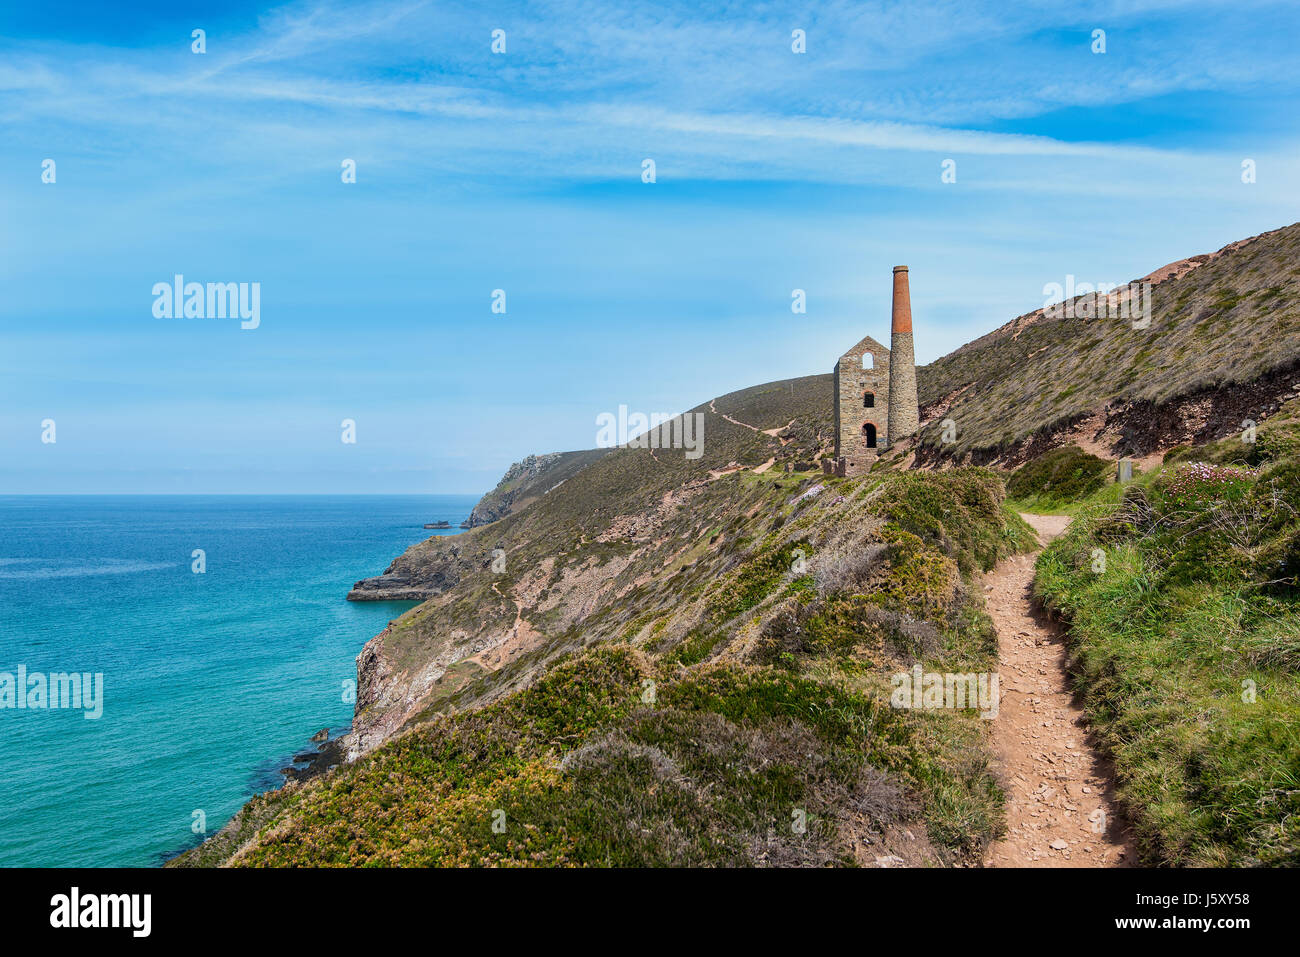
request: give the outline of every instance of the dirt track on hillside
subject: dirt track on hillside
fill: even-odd
[[[1007,795],[1007,833],[985,856],[986,867],[1107,867],[1135,865],[1137,859],[1123,819],[1116,808],[1111,770],[1092,744],[1084,715],[1070,691],[1065,669],[1066,654],[1062,631],[1036,609],[1031,597],[1036,553],[1004,559],[984,580],[985,598],[999,636],[1001,701],[993,732],[996,768]],[[1022,515],[1036,529],[1043,545],[1062,533],[1070,520],[1065,516]]]

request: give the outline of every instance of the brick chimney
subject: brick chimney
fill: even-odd
[[[895,442],[915,434],[919,424],[919,406],[915,367],[908,273],[906,265],[893,268],[893,285],[888,420],[888,443],[892,447]]]

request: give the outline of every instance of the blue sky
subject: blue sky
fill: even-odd
[[[526,453],[593,446],[601,411],[676,412],[730,390],[777,378],[829,371],[838,353],[864,335],[887,336],[891,266],[909,264],[919,361],[929,361],[1042,302],[1046,283],[1129,281],[1165,263],[1300,219],[1295,52],[1300,13],[1288,3],[879,4],[505,3],[195,4],[5,4],[0,34],[0,492],[481,492]],[[154,318],[152,286],[179,273],[196,282],[260,282],[261,326],[241,331],[238,321]],[[791,314],[793,289],[807,290],[807,314]],[[342,419],[356,421],[356,444],[340,442]],[[356,160],[357,182],[341,183],[341,161]],[[206,54],[192,53],[192,29],[206,30]],[[506,314],[491,312],[492,290],[506,290]],[[55,420],[57,442],[41,443],[42,420]],[[792,30],[805,30],[807,53],[791,52]],[[506,53],[491,53],[492,30],[505,30]],[[655,159],[657,182],[641,182],[643,159]],[[1241,162],[1254,159],[1258,181],[1242,183]],[[956,161],[956,183],[940,182],[944,159]],[[1106,30],[1106,53],[1092,53],[1093,30]],[[43,160],[56,161],[56,182],[42,183]]]

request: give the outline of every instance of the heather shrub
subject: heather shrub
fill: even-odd
[[[1073,445],[1068,445],[1046,452],[1017,469],[1006,482],[1007,496],[1019,502],[1033,502],[1045,507],[1052,508],[1080,500],[1102,487],[1106,482],[1112,464]]]

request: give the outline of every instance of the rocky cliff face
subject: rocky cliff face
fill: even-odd
[[[347,595],[348,601],[425,600],[458,584],[466,568],[458,542],[452,536],[436,536],[409,549],[390,564],[381,576],[357,581]]]
[[[444,536],[432,538],[414,546],[394,561],[381,575],[356,582],[346,597],[351,601],[414,600],[423,601],[455,587],[471,568],[470,560],[462,551],[458,539]],[[525,508],[562,485],[565,481],[605,455],[608,448],[530,456],[510,466],[498,485],[477,503],[461,528],[472,529],[489,525]]]
[[[561,452],[539,455],[530,455],[510,466],[495,488],[476,504],[467,520],[462,524],[462,528],[472,528],[491,523],[510,513],[512,502],[518,498],[521,488],[530,485],[546,470],[561,458]]]
[[[617,636],[623,611],[599,624],[591,616],[638,593],[689,558],[699,575],[709,566],[706,557],[730,545],[729,535],[702,546],[697,539],[714,523],[737,518],[735,493],[714,485],[719,478],[752,472],[774,478],[787,464],[816,459],[830,446],[829,376],[815,376],[743,390],[692,411],[704,416],[704,456],[688,460],[684,450],[628,448],[530,457],[511,467],[480,515],[491,514],[503,503],[510,509],[500,518],[459,535],[434,537],[409,548],[378,577],[358,582],[347,597],[352,600],[416,599],[425,601],[368,643],[358,658],[358,697],[353,729],[345,742],[351,758],[369,752],[400,729],[439,710],[483,702],[528,682],[546,662],[595,640]],[[680,604],[680,596],[668,589],[654,600],[667,605]]]

